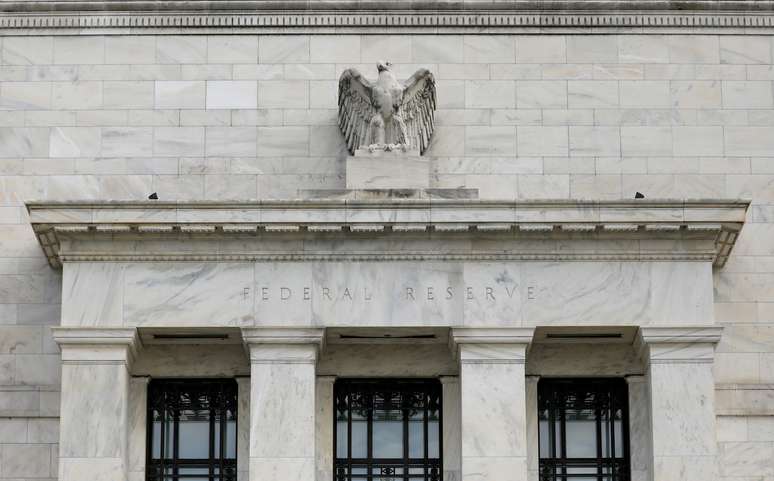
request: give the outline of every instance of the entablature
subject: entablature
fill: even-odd
[[[92,32],[136,34],[142,32],[177,34],[195,33],[377,33],[386,32],[415,33],[445,33],[473,31],[477,33],[544,33],[548,31],[615,31],[619,29],[642,32],[688,32],[711,29],[723,33],[758,33],[774,28],[774,1],[770,0],[482,0],[387,0],[379,1],[343,0],[320,1],[298,0],[175,0],[171,1],[149,0],[6,0],[0,3],[0,32],[19,35],[48,33],[67,34]]]
[[[467,260],[692,260],[712,262],[717,268],[725,265],[744,222],[749,201],[735,200],[501,201],[430,199],[385,199],[377,200],[312,200],[225,202],[107,201],[28,202],[31,224],[52,267],[59,267],[66,261],[172,261],[263,260],[281,261],[322,260]]]

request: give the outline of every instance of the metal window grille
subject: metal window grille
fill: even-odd
[[[148,412],[146,481],[237,481],[236,451],[237,429],[237,385],[234,379],[212,380],[171,379],[167,380],[151,380],[148,391]]]
[[[438,380],[372,380],[354,379],[337,381],[334,388],[334,441],[336,454],[334,464],[334,481],[442,481],[442,422],[441,385]]]
[[[624,379],[541,379],[538,386],[540,481],[630,481],[628,411],[628,389]]]

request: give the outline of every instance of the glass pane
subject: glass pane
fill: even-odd
[[[376,458],[403,458],[403,433],[402,412],[397,409],[374,409],[373,414],[372,440],[373,444],[373,456]]]
[[[336,427],[336,457],[341,458],[346,458],[348,455],[348,447],[347,443],[348,439],[347,426],[347,422],[345,421],[337,420]]]
[[[351,446],[353,458],[365,458],[368,456],[367,449],[367,414],[353,408],[352,413],[352,446]]]
[[[174,446],[174,432],[173,417],[170,412],[166,412],[166,420],[164,428],[164,450],[163,457],[167,459],[172,459],[174,456],[173,448]]]
[[[409,458],[424,458],[424,412],[422,411],[411,413],[409,417]]]
[[[539,422],[539,456],[542,458],[551,458],[550,444],[549,423],[548,420],[542,419]]]
[[[565,414],[566,418],[566,443],[567,457],[572,458],[597,458],[597,449],[596,442],[597,438],[595,416],[594,411],[590,410],[580,410],[568,409]]]
[[[158,418],[158,413],[154,411],[154,417],[155,419],[152,424],[152,442],[151,440],[152,454],[151,452],[152,459],[161,459],[161,422]]]
[[[210,426],[208,411],[183,410],[180,412],[179,431],[179,450],[178,457],[181,459],[202,459],[209,458]]]
[[[231,419],[226,422],[226,439],[225,454],[226,458],[235,459],[236,455],[237,423],[235,419]]]
[[[429,412],[428,429],[428,458],[440,458],[440,438],[441,434],[440,413],[437,409]]]

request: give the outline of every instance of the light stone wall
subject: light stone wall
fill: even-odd
[[[438,85],[437,130],[430,150],[432,187],[477,187],[484,198],[631,198],[637,190],[649,197],[747,197],[754,201],[729,264],[715,274],[715,320],[725,328],[714,368],[717,390],[719,474],[723,480],[760,481],[774,475],[774,168],[774,37],[698,35],[407,36],[162,36],[0,37],[0,479],[51,479],[56,477],[59,355],[47,329],[60,321],[61,276],[48,267],[27,221],[23,200],[88,198],[143,199],[156,190],[161,199],[292,198],[298,189],[343,188],[344,147],[335,123],[337,77],[344,68],[355,66],[373,78],[376,58],[390,59],[403,79],[422,66],[434,71]]]

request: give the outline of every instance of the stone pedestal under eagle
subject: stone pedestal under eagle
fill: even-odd
[[[417,149],[422,153],[428,148],[434,128],[434,111],[436,107],[436,96],[434,76],[428,69],[420,69],[404,83],[399,82],[391,70],[391,63],[380,61],[376,64],[379,72],[377,82],[371,83],[355,68],[344,70],[339,81],[339,108],[338,121],[349,151],[353,154],[360,148],[366,148],[371,151],[400,149],[404,150]]]

